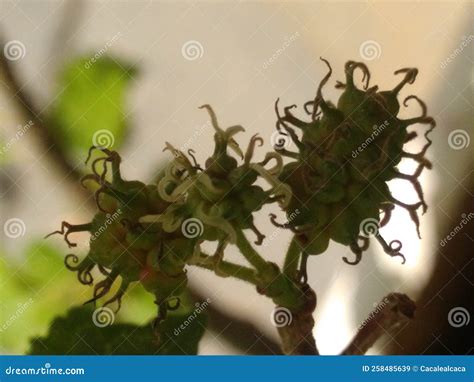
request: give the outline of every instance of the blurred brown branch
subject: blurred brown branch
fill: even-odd
[[[363,355],[373,346],[378,339],[385,335],[389,335],[413,318],[416,307],[415,303],[405,294],[395,293],[391,293],[384,298],[364,322],[355,336],[347,348],[341,353],[344,355]]]
[[[404,344],[402,349],[393,342],[387,349],[387,354],[473,354],[474,350],[472,346],[472,314],[474,310],[472,295],[474,275],[473,241],[472,228],[473,222],[471,221],[453,238],[444,246],[440,245],[438,250],[432,253],[436,260],[433,272],[430,280],[417,300],[418,308],[416,318],[410,322],[397,336],[397,342]],[[459,186],[461,195],[457,197],[457,204],[450,215],[461,218],[463,213],[467,214],[473,211],[474,172],[471,171],[470,175],[465,177]],[[451,315],[463,309],[468,312],[464,326],[453,321]],[[446,219],[437,219],[437,224],[442,225],[438,237],[446,237],[452,230],[453,226],[446,226]],[[469,325],[469,313],[471,322]]]
[[[22,85],[4,54],[0,54],[0,75],[2,86],[6,89],[6,94],[10,94],[18,108],[18,110],[23,117],[25,125],[30,121],[33,125],[33,130],[37,137],[39,142],[43,149],[48,155],[53,165],[71,182],[76,182],[82,175],[79,168],[73,165],[68,157],[59,141],[52,132],[44,126],[43,120],[41,114],[34,105],[33,100]],[[0,37],[0,48],[3,53],[5,45],[4,39]],[[80,188],[84,196],[86,196],[92,201],[88,192],[82,188]]]

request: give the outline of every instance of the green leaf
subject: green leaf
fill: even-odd
[[[92,297],[93,290],[92,286],[85,286],[78,282],[76,273],[67,269],[64,264],[65,253],[47,240],[39,239],[31,242],[25,250],[25,256],[20,259],[0,252],[0,353],[15,354],[22,354],[28,350],[30,341],[32,337],[46,334],[52,321],[58,316],[66,314],[71,306],[80,305]],[[136,283],[127,294],[127,303],[123,305],[117,320],[133,324],[141,324],[147,321],[156,314],[156,307],[153,303],[153,296],[144,290],[140,283]]]
[[[93,57],[82,57],[71,62],[65,67],[59,82],[59,91],[54,103],[48,114],[48,124],[67,147],[80,157],[93,144],[105,146],[109,148],[118,148],[123,140],[127,128],[125,97],[129,82],[135,74],[135,69],[116,58],[102,56],[97,59]]]
[[[197,355],[198,343],[204,333],[206,317],[203,313],[193,315],[194,319],[190,320],[190,314],[171,314],[159,327],[160,339],[159,343],[153,331],[151,323],[144,326],[139,326],[128,324],[113,324],[103,327],[96,326],[93,321],[94,310],[89,307],[72,308],[65,317],[57,318],[53,323],[47,336],[42,338],[35,338],[32,342],[29,354],[38,355],[59,355],[63,354],[76,355],[142,355],[146,354],[169,355]],[[187,327],[184,322],[188,322]]]
[[[25,256],[20,259],[2,253],[0,260],[0,351],[8,353],[24,353],[28,347],[29,338],[42,334],[46,332],[52,319],[58,315],[66,312],[71,303],[78,303],[90,295],[89,288],[77,282],[75,275],[64,267],[64,255],[48,242],[44,240],[38,240],[31,243],[25,250]]]

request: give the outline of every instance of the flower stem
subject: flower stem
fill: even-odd
[[[289,277],[293,279],[295,278],[297,271],[301,253],[301,251],[297,242],[296,236],[293,236],[287,251],[283,267],[283,273]]]
[[[253,247],[245,236],[242,230],[236,228],[237,236],[237,240],[236,244],[239,249],[248,262],[257,269],[258,273],[262,273],[266,272],[269,267],[268,263]]]
[[[256,273],[253,269],[226,261],[223,260],[217,265],[213,257],[202,253],[200,255],[200,260],[194,261],[189,265],[193,265],[210,270],[215,272],[215,273],[224,277],[233,277],[252,284],[254,285],[258,285],[258,281]]]

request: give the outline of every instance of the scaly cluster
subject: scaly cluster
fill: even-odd
[[[118,311],[123,296],[131,282],[140,281],[146,289],[155,295],[159,311],[158,321],[164,319],[168,310],[176,309],[179,305],[179,296],[186,287],[187,279],[184,267],[185,263],[184,258],[193,251],[196,242],[185,237],[179,233],[170,234],[162,230],[158,224],[149,223],[145,224],[139,221],[140,217],[150,214],[158,214],[164,212],[171,205],[160,197],[156,185],[146,185],[139,181],[127,181],[122,178],[120,172],[121,158],[117,152],[106,149],[100,149],[105,156],[95,159],[91,165],[93,173],[83,177],[82,183],[92,182],[96,183],[95,199],[98,210],[91,223],[75,225],[63,222],[60,230],[52,233],[64,234],[65,240],[71,248],[77,245],[69,240],[69,235],[75,232],[87,231],[91,233],[89,254],[80,262],[75,254],[66,255],[65,262],[67,268],[77,273],[80,282],[87,285],[94,284],[93,270],[97,269],[104,278],[94,285],[93,298],[86,302],[93,302],[108,295],[116,280],[120,278],[120,285],[117,292],[103,304],[108,305],[116,302]],[[88,161],[95,146],[89,152]],[[110,171],[111,181],[107,180]]]
[[[413,99],[420,105],[422,114],[417,118],[402,119],[397,116],[401,107],[396,97],[403,87],[414,82],[417,69],[402,69],[394,73],[404,75],[403,80],[391,91],[378,91],[377,85],[369,88],[370,74],[365,64],[351,61],[345,65],[346,83],[338,82],[337,87],[344,90],[336,106],[322,97],[322,89],[332,73],[329,63],[324,59],[330,70],[319,86],[315,98],[303,105],[310,121],[303,121],[292,114],[293,105],[285,108],[281,116],[276,102],[278,135],[284,140],[291,139],[298,151],[289,151],[286,146],[276,146],[277,152],[267,153],[262,162],[252,162],[255,148],[263,145],[263,139],[255,134],[251,139],[244,154],[234,137],[245,129],[239,125],[222,129],[213,110],[208,104],[202,106],[209,114],[214,131],[214,152],[205,162],[204,169],[197,162],[191,149],[186,153],[167,143],[165,149],[174,155],[154,184],[123,180],[120,172],[121,158],[117,152],[92,146],[86,161],[87,165],[95,148],[101,153],[91,164],[92,173],[82,179],[83,185],[95,184],[95,200],[98,210],[91,223],[75,225],[63,222],[60,230],[52,232],[62,234],[70,247],[76,246],[69,239],[70,234],[82,231],[91,232],[89,253],[81,262],[75,254],[66,255],[65,266],[76,272],[81,283],[95,286],[91,303],[106,297],[120,278],[120,285],[104,305],[120,302],[130,283],[139,282],[155,296],[158,307],[157,324],[167,317],[167,311],[179,308],[180,296],[187,286],[186,265],[204,266],[223,276],[230,276],[229,269],[238,269],[245,274],[244,280],[252,282],[269,296],[290,306],[298,305],[302,285],[306,283],[305,265],[308,256],[323,253],[331,240],[349,246],[357,257],[348,264],[357,264],[369,243],[367,233],[374,235],[389,255],[402,257],[400,241],[386,242],[377,230],[390,220],[391,212],[396,205],[408,210],[418,230],[418,210],[427,208],[418,178],[423,170],[432,166],[424,156],[431,143],[428,135],[435,125],[423,102],[413,95],[404,99],[403,106]],[[295,235],[285,260],[284,271],[291,275],[293,257],[302,253],[299,277],[303,281],[295,284],[280,271],[277,265],[262,258],[248,242],[242,231],[248,229],[256,234],[255,244],[260,245],[265,237],[254,224],[254,213],[269,203],[277,203],[288,214],[288,224],[278,224],[272,214],[272,223],[293,230]],[[393,198],[386,183],[392,179],[403,179],[411,182],[420,199],[416,204],[407,204]],[[413,124],[429,124],[425,135],[427,142],[419,153],[413,154],[403,150],[405,144],[418,135],[406,129]],[[235,243],[254,268],[243,267],[223,260],[224,250],[229,243]],[[403,174],[396,168],[402,158],[409,158],[419,163],[414,175]],[[215,253],[211,257],[201,252],[201,244],[205,241],[217,242]],[[362,70],[364,86],[361,90],[354,83],[354,71]],[[270,184],[266,190],[258,183],[259,178]],[[376,223],[367,232],[364,222]],[[284,165],[282,155],[294,160]],[[98,274],[101,280],[94,282]]]
[[[106,296],[117,279],[121,278],[119,290],[105,302],[105,306],[117,302],[119,308],[123,296],[131,282],[140,281],[147,290],[155,295],[159,313],[157,323],[166,318],[167,311],[175,309],[179,306],[179,296],[185,289],[187,282],[185,266],[197,262],[201,257],[200,244],[204,241],[218,241],[216,252],[211,258],[218,273],[227,243],[236,243],[236,230],[251,229],[257,236],[256,243],[260,245],[264,237],[256,227],[253,220],[253,213],[267,203],[278,202],[283,208],[289,203],[291,196],[289,186],[282,184],[278,178],[283,167],[282,157],[276,152],[268,153],[262,162],[252,163],[252,156],[257,145],[263,145],[263,140],[256,135],[252,137],[244,155],[233,137],[244,129],[240,126],[232,126],[224,130],[219,127],[215,114],[209,105],[203,105],[210,115],[215,132],[215,151],[206,161],[204,170],[197,163],[191,149],[187,155],[167,143],[165,149],[171,151],[174,157],[159,176],[156,184],[146,185],[139,181],[127,181],[122,178],[120,171],[121,158],[117,152],[102,148],[91,147],[86,164],[95,148],[106,154],[92,161],[92,173],[83,177],[82,183],[92,182],[96,184],[95,199],[98,210],[91,223],[75,225],[63,221],[61,229],[51,234],[63,234],[68,245],[73,248],[76,244],[69,241],[69,235],[76,232],[87,231],[91,233],[89,254],[81,262],[75,254],[66,255],[65,263],[68,269],[76,271],[80,282],[89,285],[94,284],[93,270],[97,269],[104,278],[95,284],[93,297],[89,302],[93,302]],[[254,184],[260,176],[271,185],[267,191]],[[239,165],[236,159],[229,154],[228,149],[235,151],[244,162]],[[263,167],[272,161],[276,164],[270,168]]]
[[[304,110],[310,117],[310,121],[304,121],[291,114],[296,105],[285,107],[283,116],[278,109],[278,99],[275,107],[278,118],[276,126],[283,140],[290,137],[298,152],[290,151],[283,145],[275,147],[279,153],[295,160],[285,165],[279,180],[291,186],[293,196],[287,210],[288,215],[296,210],[301,211],[286,224],[278,224],[291,229],[296,233],[302,252],[307,255],[323,253],[331,240],[349,246],[357,257],[352,262],[345,258],[346,263],[355,264],[359,262],[363,251],[369,247],[368,235],[363,233],[365,221],[377,224],[370,229],[389,255],[402,257],[400,241],[395,240],[388,244],[378,232],[378,228],[388,223],[395,204],[405,208],[415,223],[419,235],[419,221],[417,212],[420,207],[424,213],[427,208],[418,178],[425,167],[430,169],[431,165],[424,155],[431,144],[428,134],[435,126],[434,119],[428,116],[425,104],[417,97],[413,95],[406,97],[402,105],[413,99],[421,106],[421,116],[403,120],[397,116],[401,107],[396,96],[405,85],[414,83],[418,69],[401,69],[394,73],[404,75],[403,79],[393,90],[379,91],[377,85],[369,88],[370,74],[366,64],[350,61],[345,64],[346,83],[338,82],[336,87],[344,90],[336,106],[323,98],[322,89],[329,79],[332,71],[328,62],[322,58],[330,70],[319,85],[315,99],[305,103]],[[386,182],[396,178],[411,181],[420,201],[414,204],[408,204],[396,199],[390,192]],[[419,153],[413,154],[403,150],[403,146],[418,135],[415,131],[410,132],[406,129],[413,124],[428,124],[429,128],[425,133],[427,142]],[[402,158],[410,158],[419,163],[413,175],[403,174],[396,168]],[[364,86],[361,90],[354,83],[354,73],[358,69],[362,71]],[[296,127],[303,134],[297,134]]]
[[[201,223],[199,235],[200,241],[217,241],[218,245],[214,257],[217,272],[227,243],[236,243],[236,230],[251,229],[256,235],[256,244],[260,245],[265,237],[254,224],[253,213],[261,209],[264,204],[278,202],[284,209],[291,199],[291,190],[278,179],[283,167],[282,157],[275,152],[267,153],[263,161],[256,163],[251,162],[256,146],[263,144],[263,139],[257,135],[253,136],[244,155],[234,138],[237,133],[244,131],[244,127],[237,125],[223,129],[219,126],[215,113],[209,105],[204,105],[200,108],[208,110],[215,133],[214,135],[215,147],[213,155],[206,160],[204,170],[197,164],[192,150],[188,150],[188,155],[192,161],[185,154],[168,143],[166,149],[173,153],[174,158],[165,170],[165,174],[158,182],[159,197],[172,204],[164,213],[153,216],[145,216],[142,221],[160,223],[166,232],[173,232],[179,229],[186,231],[186,222],[192,221]],[[260,176],[271,185],[267,191],[255,184]],[[244,161],[239,165],[237,159],[230,155],[229,149],[235,152]],[[275,165],[268,169],[263,166],[274,160]]]

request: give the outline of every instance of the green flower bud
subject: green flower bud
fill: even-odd
[[[284,108],[284,115],[280,116],[277,100],[276,109],[278,118],[277,127],[280,133],[289,135],[297,148],[297,153],[279,148],[280,154],[296,160],[284,166],[280,179],[291,187],[293,196],[287,211],[300,210],[301,214],[284,226],[292,229],[297,234],[302,250],[309,254],[319,254],[325,251],[330,240],[350,246],[356,255],[355,263],[360,260],[362,251],[368,246],[367,238],[360,232],[364,222],[372,219],[379,224],[389,222],[391,209],[396,205],[407,209],[418,230],[419,223],[417,210],[420,206],[426,211],[426,204],[417,178],[425,167],[430,168],[430,163],[424,156],[431,143],[428,135],[435,126],[434,120],[427,116],[426,105],[414,95],[405,98],[404,105],[411,99],[416,100],[422,109],[421,117],[404,120],[399,118],[400,103],[397,98],[399,92],[405,84],[414,82],[417,73],[417,69],[401,69],[394,74],[405,74],[404,79],[392,90],[379,92],[377,85],[369,88],[370,74],[365,64],[350,61],[345,65],[346,83],[338,82],[337,87],[344,90],[335,106],[323,98],[322,89],[332,73],[329,63],[323,59],[330,71],[321,82],[314,100],[305,103],[305,110],[312,118],[308,122],[295,117],[290,111],[294,106]],[[420,199],[419,203],[410,205],[393,198],[386,183],[397,178],[411,181]],[[414,154],[403,151],[404,144],[414,137],[407,132],[407,127],[418,123],[430,125],[425,134],[427,142],[420,153]],[[396,167],[403,157],[415,160],[419,165],[414,175],[401,174]],[[387,244],[377,231],[374,235],[381,243],[385,251],[392,256],[401,256],[399,242]],[[362,70],[364,87],[360,89],[355,86],[353,77],[356,69]],[[300,129],[302,133],[299,137],[293,128]],[[380,213],[384,214],[381,220]]]

